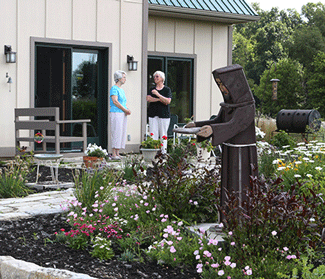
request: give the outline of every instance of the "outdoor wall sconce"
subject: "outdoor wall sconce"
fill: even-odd
[[[5,45],[4,48],[4,53],[6,56],[6,63],[16,63],[16,52],[14,52],[12,51],[12,47],[9,45]]]
[[[138,61],[134,61],[134,57],[131,55],[127,55],[128,70],[131,71],[137,71]]]
[[[272,82],[272,100],[277,100],[277,90],[278,82],[281,80],[277,79],[273,79],[269,80]]]
[[[10,78],[7,72],[6,74],[6,78],[8,78],[7,82],[9,85],[9,92],[11,92],[11,85],[13,82],[11,76]]]

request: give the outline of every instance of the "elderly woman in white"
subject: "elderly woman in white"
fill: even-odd
[[[149,103],[148,113],[150,133],[152,133],[155,140],[161,139],[163,144],[162,150],[161,150],[164,155],[167,151],[167,133],[170,122],[170,104],[172,96],[171,89],[164,85],[165,79],[165,75],[162,71],[157,71],[153,74],[154,80],[156,85],[150,89],[146,98]]]
[[[127,120],[127,116],[131,114],[131,111],[127,107],[126,102],[127,102],[124,90],[120,87],[126,82],[126,72],[119,70],[114,73],[114,77],[115,85],[111,87],[110,94],[110,120],[111,128],[112,150],[112,159],[116,160],[120,160],[120,156],[119,151],[125,148],[126,138]]]

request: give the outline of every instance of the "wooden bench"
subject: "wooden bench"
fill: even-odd
[[[42,152],[46,152],[46,143],[55,143],[55,153],[60,155],[60,143],[83,142],[83,151],[85,151],[87,147],[87,123],[91,122],[91,119],[66,120],[60,120],[58,107],[45,107],[41,108],[15,108],[15,139],[16,147],[20,147],[20,142],[34,142],[34,136],[35,130],[41,130],[44,137],[42,144]],[[82,136],[60,136],[60,124],[74,124],[77,123],[82,123]],[[29,130],[29,136],[20,136],[20,130]],[[54,132],[54,136],[52,135],[47,136],[45,131],[51,131],[52,129]],[[35,120],[35,117],[41,117],[46,119],[39,120]],[[34,150],[34,145],[32,145],[32,150]],[[16,153],[18,153],[18,149],[16,149]],[[26,117],[30,117],[27,120]]]

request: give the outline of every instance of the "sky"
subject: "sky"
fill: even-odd
[[[252,1],[254,0],[249,0],[248,3],[259,3],[261,9],[267,11],[271,10],[272,7],[277,7],[281,10],[285,10],[289,8],[293,8],[297,10],[300,14],[302,6],[310,2],[312,3],[316,3],[320,2],[324,4],[325,4],[325,0],[258,0]]]

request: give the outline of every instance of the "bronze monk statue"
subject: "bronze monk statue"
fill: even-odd
[[[238,192],[240,201],[245,200],[244,190],[246,186],[250,186],[250,175],[258,176],[257,165],[257,154],[254,116],[255,118],[255,102],[247,81],[243,70],[241,66],[237,64],[213,70],[213,76],[223,96],[224,102],[220,103],[221,108],[216,118],[211,120],[191,122],[184,127],[187,128],[201,127],[196,134],[199,142],[212,136],[212,144],[215,146],[222,144],[221,192],[221,205],[224,206],[225,197],[225,188],[229,191],[233,190]]]

